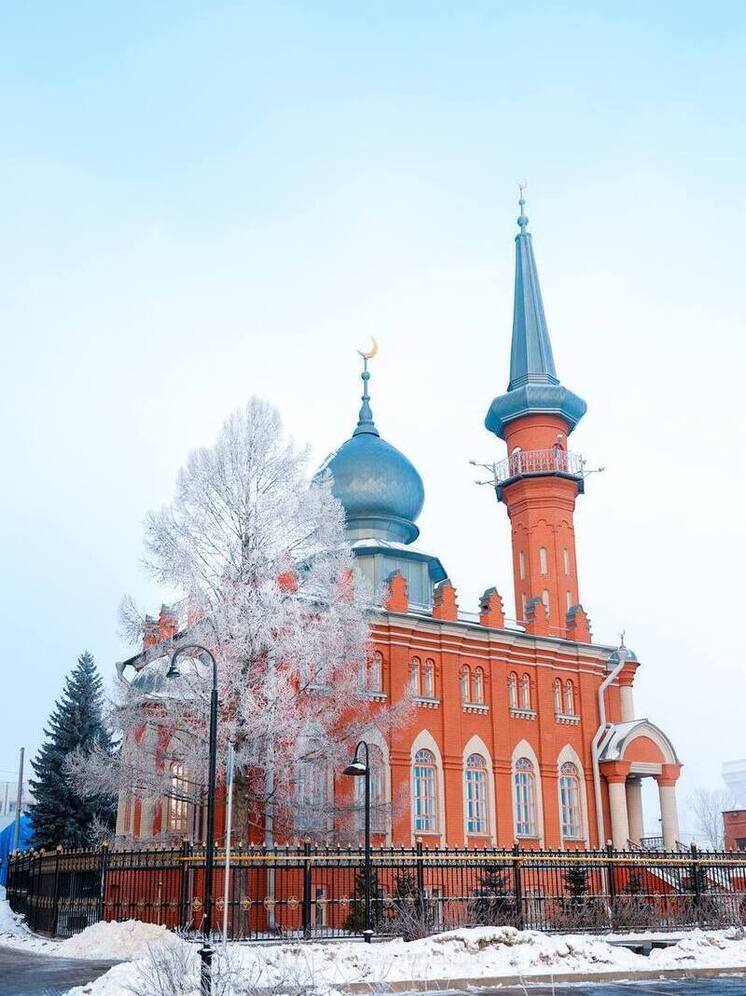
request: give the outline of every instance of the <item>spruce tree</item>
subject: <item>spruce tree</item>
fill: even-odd
[[[29,810],[33,826],[32,845],[37,848],[52,849],[59,845],[72,848],[82,848],[92,843],[94,833],[100,828],[114,829],[116,798],[108,795],[93,796],[80,794],[68,775],[66,761],[75,752],[88,754],[97,747],[109,753],[113,751],[111,736],[104,722],[102,680],[97,670],[93,656],[86,651],[80,656],[76,665],[66,679],[61,697],[57,700],[44,732],[46,739],[32,763],[36,778],[29,781],[35,799]]]
[[[515,898],[508,882],[508,874],[502,869],[492,866],[487,866],[483,870],[478,882],[478,886],[475,897],[472,901],[471,908],[475,922],[481,925],[499,925],[514,924],[516,920],[516,909]]]

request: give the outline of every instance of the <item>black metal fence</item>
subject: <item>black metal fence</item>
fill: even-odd
[[[546,931],[601,931],[652,928],[722,927],[746,922],[746,853],[638,851],[556,851],[477,849],[380,848],[373,851],[371,877],[365,875],[362,853],[357,850],[314,846],[308,842],[301,846],[272,848],[238,847],[231,854],[225,907],[225,852],[217,849],[214,882],[214,925],[221,934],[225,915],[228,936],[234,940],[311,939],[358,936],[363,930],[365,887],[371,889],[372,923],[375,933],[414,937],[462,926],[494,924]],[[32,930],[58,937],[70,936],[99,920],[139,919],[194,933],[201,928],[204,906],[205,850],[186,842],[179,848],[120,849],[116,847],[87,851],[28,852],[10,856],[7,892],[12,910],[24,914]]]

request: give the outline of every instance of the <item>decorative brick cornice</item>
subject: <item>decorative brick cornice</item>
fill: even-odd
[[[515,708],[510,708],[510,716],[513,718],[528,720],[535,720],[537,716],[536,711],[531,709]]]

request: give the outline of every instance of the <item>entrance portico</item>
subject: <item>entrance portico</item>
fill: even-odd
[[[608,790],[611,838],[615,849],[625,849],[630,843],[639,845],[644,835],[644,827],[641,780],[646,777],[653,777],[658,784],[663,848],[672,850],[677,848],[679,833],[676,797],[676,784],[682,767],[670,741],[660,729],[645,719],[610,726],[602,743],[599,755],[600,770],[606,781]]]

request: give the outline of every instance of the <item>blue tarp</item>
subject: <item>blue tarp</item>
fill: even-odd
[[[15,823],[13,822],[0,832],[0,886],[6,886],[8,863],[8,856],[13,847]],[[29,848],[33,830],[30,817],[21,814],[18,850],[25,850]]]

